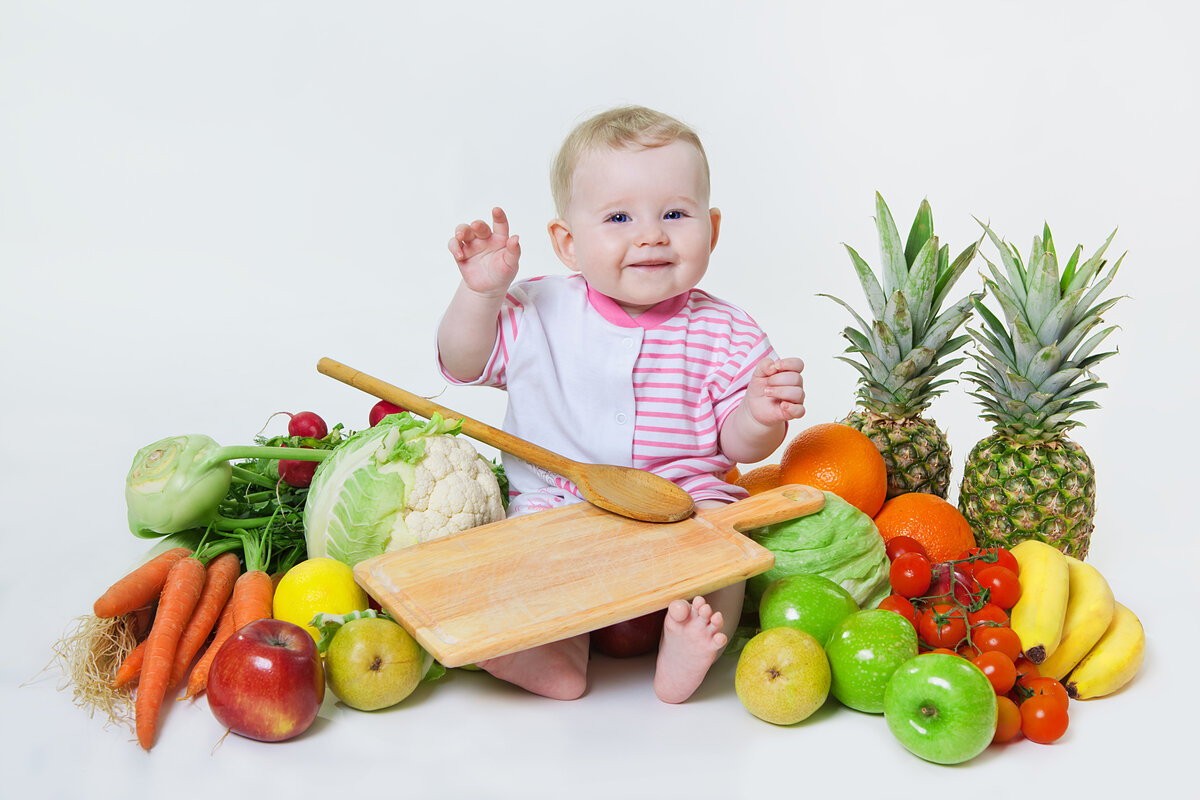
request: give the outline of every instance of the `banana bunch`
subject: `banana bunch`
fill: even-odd
[[[1144,658],[1145,634],[1140,621],[1128,608],[1117,602],[1107,581],[1096,568],[1039,541],[1025,540],[1010,549],[1020,568],[1021,597],[1011,611],[1010,626],[1020,639],[1026,658],[1038,666],[1040,674],[1061,681],[1071,696],[1077,699],[1089,699],[1113,693],[1130,681],[1140,668]]]

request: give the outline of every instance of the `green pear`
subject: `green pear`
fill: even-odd
[[[793,627],[775,627],[764,630],[748,641],[740,654],[735,674],[735,691],[744,707],[757,718],[779,725],[791,725],[806,719],[826,702],[831,682],[831,671],[824,648],[811,634]]]
[[[353,708],[366,711],[378,710],[395,705],[409,696],[420,682],[424,669],[425,655],[423,650],[407,631],[398,624],[386,618],[361,618],[346,622],[332,638],[325,656],[325,669],[329,688],[340,701]]]

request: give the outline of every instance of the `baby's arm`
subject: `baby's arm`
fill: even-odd
[[[480,220],[458,225],[448,245],[463,278],[440,324],[437,337],[439,356],[447,372],[458,380],[470,382],[482,374],[496,341],[498,315],[508,288],[516,276],[520,252],[518,237],[509,235],[508,221],[503,210],[498,207],[492,210],[493,227]]]
[[[796,357],[776,360],[764,359],[757,365],[741,404],[725,419],[720,432],[720,446],[725,455],[736,463],[754,463],[767,457],[777,449],[786,435],[788,421],[804,416],[803,362]]]

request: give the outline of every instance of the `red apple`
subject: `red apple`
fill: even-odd
[[[209,707],[218,721],[237,734],[261,741],[273,742],[292,738],[306,731],[315,719],[324,697],[325,676],[315,642],[308,632],[293,623],[272,619],[259,619],[244,626],[228,639],[218,652],[211,666],[207,690]]]
[[[662,609],[645,615],[611,625],[592,632],[590,640],[598,651],[610,657],[623,658],[641,655],[652,651],[657,647],[662,633],[666,609]]]

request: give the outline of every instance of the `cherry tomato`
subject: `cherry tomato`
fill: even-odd
[[[956,648],[956,654],[968,660],[973,660],[983,652],[973,643],[969,641],[964,641]]]
[[[1017,675],[1013,660],[1003,653],[998,651],[985,651],[973,659],[973,663],[980,668],[991,683],[997,695],[1004,695],[1012,689],[1016,681]]]
[[[917,629],[917,613],[911,602],[907,599],[897,594],[891,594],[883,599],[877,607],[880,609],[889,610],[901,614]]]
[[[1026,738],[1041,744],[1049,744],[1059,739],[1066,732],[1069,722],[1067,707],[1059,704],[1055,698],[1043,695],[1032,697],[1020,706],[1021,722],[1021,729]]]
[[[1020,655],[1018,658],[1014,659],[1014,664],[1017,670],[1018,678],[1018,682],[1023,678],[1027,677],[1032,678],[1040,677],[1040,672],[1035,664],[1029,661],[1024,655]]]
[[[1003,566],[993,565],[980,570],[975,576],[980,588],[989,590],[989,601],[1003,609],[1011,609],[1021,596],[1021,588],[1017,574]]]
[[[304,411],[291,415],[288,425],[288,436],[310,437],[316,439],[321,439],[328,435],[328,426],[320,416],[310,411]]]
[[[950,655],[958,656],[959,654],[954,650],[944,647],[939,647],[928,651],[928,652],[932,653],[936,653]]]
[[[961,554],[956,560],[962,562],[959,566],[974,575],[984,568],[997,565],[1008,568],[1015,574],[1019,574],[1019,565],[1014,556],[1007,549],[999,547],[985,548],[973,547]]]
[[[371,409],[369,413],[369,423],[370,427],[375,427],[386,415],[397,413],[403,413],[404,409],[388,401],[380,400]]]
[[[993,603],[987,602],[979,610],[967,612],[968,623],[972,628],[995,625],[1004,626],[1009,625],[1009,616],[1006,611]]]
[[[886,547],[886,555],[889,560],[893,561],[900,556],[907,553],[918,553],[928,558],[927,552],[923,545],[915,539],[908,536],[901,535],[894,537],[887,542]]]
[[[928,558],[918,553],[910,552],[897,557],[890,565],[889,578],[893,592],[907,598],[912,598],[921,596],[929,589],[932,572]]]
[[[954,649],[968,633],[963,608],[946,604],[937,604],[924,612],[919,623],[918,629],[921,639],[936,648]]]
[[[997,726],[993,739],[993,743],[1001,743],[1010,741],[1021,732],[1021,714],[1019,708],[1010,698],[1000,695],[997,699]]]
[[[1019,638],[1016,633],[1007,627],[988,626],[972,629],[972,640],[981,652],[999,652],[1005,655],[1011,661],[1015,663],[1021,653],[1021,646]]]
[[[1052,678],[1044,676],[1023,676],[1018,680],[1019,690],[1023,696],[1025,692],[1020,689],[1024,689],[1030,693],[1030,700],[1034,697],[1045,696],[1051,697],[1065,708],[1069,707],[1069,696],[1065,689],[1060,682]]]

